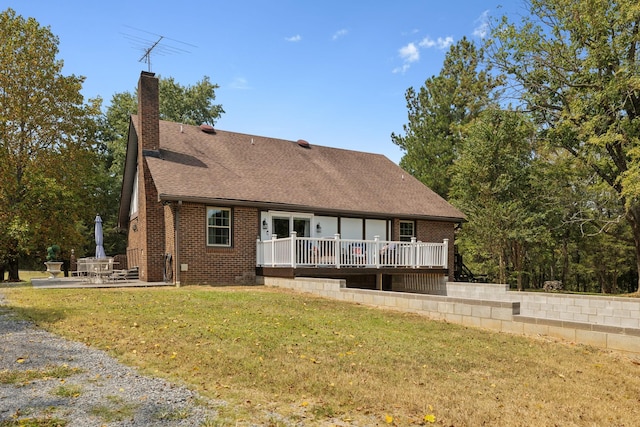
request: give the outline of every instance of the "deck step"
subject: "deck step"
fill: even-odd
[[[128,269],[126,273],[126,279],[129,280],[138,280],[139,278],[139,274],[138,267],[133,267],[135,268]]]

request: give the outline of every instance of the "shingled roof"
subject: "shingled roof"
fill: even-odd
[[[217,130],[213,133],[203,132],[200,127],[164,121],[160,121],[160,155],[147,155],[146,159],[160,199],[168,201],[176,200],[200,202],[210,204],[243,204],[267,208],[349,215],[357,214],[372,217],[401,217],[435,219],[458,222],[464,219],[463,214],[434,192],[382,155],[327,147],[313,144],[303,148],[298,142]],[[132,122],[136,128],[138,121],[134,118]]]

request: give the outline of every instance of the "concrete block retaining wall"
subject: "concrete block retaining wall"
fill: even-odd
[[[509,289],[508,285],[502,284],[480,283],[447,282],[445,294],[451,297],[455,297],[471,299],[482,299],[502,301],[508,301],[512,300],[508,293]]]
[[[344,280],[304,278],[289,279],[268,277],[259,279],[265,285],[292,289],[334,299],[422,314],[431,318],[469,326],[525,335],[542,335],[613,350],[640,354],[640,299],[510,291],[507,285],[451,282],[446,283],[446,295],[433,295],[346,288]]]
[[[448,282],[446,295],[462,298],[483,299],[502,301],[515,301],[520,302],[520,314],[527,317],[560,321],[603,325],[623,328],[640,329],[640,299],[590,295],[577,295],[553,293],[509,291],[508,285],[470,283]]]
[[[492,329],[508,332],[514,332],[511,318],[519,313],[519,303],[511,301],[492,301],[472,300],[445,296],[346,288],[344,280],[300,278],[291,279],[266,277],[261,279],[264,285],[286,288],[334,299],[397,310],[422,314],[434,319],[443,320],[464,325]]]

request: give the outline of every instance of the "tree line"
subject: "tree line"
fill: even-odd
[[[104,247],[108,254],[126,253],[126,237],[116,229],[130,115],[138,112],[136,91],[115,93],[104,113],[102,98],[85,100],[81,93],[84,76],[62,75],[63,61],[57,58],[59,41],[49,27],[41,26],[35,19],[20,17],[10,8],[0,13],[0,134],[0,282],[8,271],[9,281],[19,281],[19,267],[41,269],[46,256],[46,248],[57,244],[61,249],[61,259],[68,261],[73,249],[77,257],[95,255],[94,220],[97,213],[103,217]],[[224,112],[221,106],[214,103],[217,86],[207,76],[192,86],[182,86],[170,78],[160,78],[160,118],[190,124],[213,123]]]
[[[405,151],[400,165],[462,210],[468,217],[455,239],[467,267],[488,275],[490,280],[510,284],[519,289],[541,287],[545,280],[562,280],[565,289],[588,292],[629,292],[638,290],[638,267],[640,260],[640,8],[635,1],[596,2],[565,0],[532,0],[527,3],[529,14],[516,24],[505,17],[493,21],[491,35],[479,46],[464,38],[450,48],[440,73],[427,79],[422,87],[407,89],[408,122],[402,134],[392,134],[392,141]]]
[[[637,290],[640,255],[640,57],[640,7],[633,1],[600,2],[564,0],[531,0],[527,3],[529,14],[516,24],[505,17],[494,20],[491,35],[478,45],[464,38],[449,49],[439,74],[427,78],[422,87],[405,91],[408,120],[400,134],[391,134],[391,140],[405,152],[399,165],[465,212],[467,220],[456,235],[456,244],[465,262],[474,272],[486,274],[493,281],[510,284],[519,289],[541,287],[544,280],[561,280],[566,289],[589,292],[628,292]],[[31,18],[24,19],[9,8],[0,15],[0,155],[0,279],[8,269],[10,280],[19,280],[19,266],[40,267],[47,247],[57,243],[66,259],[73,248],[79,257],[93,254],[93,221],[97,212],[103,216],[107,254],[124,253],[127,240],[115,230],[130,114],[137,112],[135,91],[116,93],[105,110],[101,98],[86,100],[80,95],[84,76],[63,76],[56,35]],[[206,77],[192,86],[182,86],[170,78],[160,78],[161,118],[190,124],[213,123],[225,111],[214,102],[217,86]]]

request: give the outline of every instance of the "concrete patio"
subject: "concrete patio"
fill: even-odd
[[[93,283],[81,277],[59,277],[57,278],[35,278],[31,279],[32,287],[40,289],[66,289],[75,288],[79,289],[86,288],[117,288],[140,287],[148,287],[175,286],[175,283],[159,282],[146,282],[138,280],[106,281],[103,283]]]

